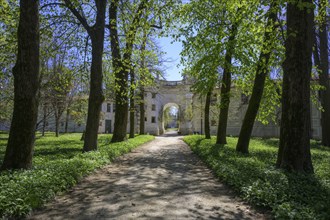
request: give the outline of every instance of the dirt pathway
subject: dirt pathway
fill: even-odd
[[[153,141],[119,158],[112,164],[87,177],[67,194],[56,198],[53,202],[48,203],[45,209],[34,213],[29,219],[131,219],[265,219],[265,217],[236,199],[230,190],[216,180],[208,168],[196,157],[182,140],[182,137],[172,136],[170,137],[158,137]]]

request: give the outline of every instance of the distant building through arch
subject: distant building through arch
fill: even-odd
[[[190,90],[191,84],[187,80],[175,81],[157,80],[155,85],[145,88],[145,132],[154,135],[160,135],[165,132],[163,118],[163,113],[164,109],[172,105],[178,107],[179,123],[179,128],[178,132],[183,135],[187,134],[192,133],[191,126],[191,121],[185,116],[185,112],[188,107],[191,106],[192,102],[193,95]],[[110,108],[109,105],[113,105],[113,102],[108,102],[102,106],[103,116],[104,123],[100,123],[99,133],[103,133],[108,131],[112,132],[114,124],[114,113],[105,111]],[[138,109],[140,109],[136,108],[135,127],[135,132],[139,134],[139,128],[140,116]],[[109,125],[107,130],[106,125]]]

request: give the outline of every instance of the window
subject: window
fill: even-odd
[[[153,99],[156,98],[156,93],[152,93],[152,97]]]
[[[147,117],[145,117],[145,121],[147,121]]]
[[[154,104],[152,104],[152,111],[156,111],[156,105]]]
[[[100,121],[99,124],[99,126],[102,126],[102,121]]]
[[[114,113],[116,109],[116,105],[114,104],[113,104],[113,111]]]
[[[61,124],[62,128],[64,125],[64,123],[62,121]]]
[[[154,117],[151,117],[151,123],[156,123],[156,117],[152,116]]]
[[[107,103],[107,112],[111,112],[111,104],[109,103]]]

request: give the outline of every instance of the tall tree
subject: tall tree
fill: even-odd
[[[132,67],[132,69],[130,72],[130,127],[129,138],[134,138],[135,136],[135,108],[135,78],[134,67]]]
[[[122,53],[120,46],[118,31],[118,19],[117,17],[119,0],[112,0],[110,5],[109,12],[110,36],[111,45],[112,61],[115,76],[116,88],[116,98],[115,96],[116,111],[113,134],[111,142],[118,142],[122,141],[126,138],[128,115],[128,76],[132,66],[131,59],[133,47],[134,42],[138,26],[143,13],[142,12],[146,8],[147,0],[142,0],[138,5],[131,24],[128,29],[126,38],[125,47],[123,54]]]
[[[249,142],[253,128],[254,122],[257,116],[263,94],[265,83],[266,78],[269,73],[269,63],[272,51],[274,47],[274,33],[276,29],[275,25],[277,14],[277,7],[274,0],[269,9],[267,18],[268,20],[266,26],[265,25],[264,39],[261,51],[257,65],[255,77],[254,81],[253,90],[249,102],[247,110],[244,117],[239,136],[236,148],[237,151],[244,153],[248,153]]]
[[[141,83],[139,85],[139,91],[140,89],[139,96],[139,100],[140,98],[139,105],[140,115],[139,134],[141,135],[145,133],[145,107],[144,96],[145,90],[144,85],[145,84]],[[141,60],[140,58],[141,65],[141,69],[144,73],[145,65],[145,55],[147,39],[147,31],[145,30],[143,30],[143,34],[141,48]],[[142,72],[141,77],[141,81],[145,80],[144,79],[144,75]]]
[[[204,124],[205,136],[206,139],[210,139],[211,138],[210,129],[210,112],[211,98],[213,87],[211,90],[207,92],[206,97],[205,107],[204,112],[204,122],[205,120]]]
[[[35,137],[35,130],[38,112],[39,90],[40,81],[39,64],[39,48],[40,44],[39,23],[39,14],[38,9],[39,5],[39,1],[35,0],[20,0],[20,14],[18,32],[18,48],[16,64],[13,69],[14,81],[14,108],[9,137],[4,160],[1,169],[27,169],[32,167],[32,159]]]
[[[102,87],[103,80],[102,65],[102,60],[104,45],[105,20],[105,16],[107,0],[95,0],[96,14],[95,21],[93,25],[88,25],[88,20],[83,14],[78,11],[74,2],[68,0],[64,0],[66,6],[72,13],[86,30],[91,40],[92,54],[92,59],[90,77],[90,90],[88,104],[88,109],[87,120],[84,138],[84,142],[83,151],[85,152],[97,149],[98,144],[97,143],[98,132],[102,102],[104,101],[104,97]]]
[[[237,21],[233,23],[230,30],[230,34],[228,40],[224,62],[223,74],[222,79],[220,95],[221,99],[220,104],[220,110],[218,126],[216,143],[219,144],[227,144],[226,136],[228,116],[230,100],[231,80],[232,76],[231,72],[232,66],[232,59],[234,54],[236,41],[236,37],[238,29],[238,24],[239,26],[238,19]],[[241,10],[237,9],[237,14],[239,14]]]
[[[312,61],[311,59],[313,39],[312,41],[313,23],[313,5],[312,0],[305,0],[301,1],[291,1],[287,2],[287,38],[285,44],[285,60],[283,64],[283,68],[284,72],[283,76],[282,109],[280,133],[280,142],[277,161],[277,166],[289,171],[312,173],[313,171],[310,150],[310,125],[311,121],[310,116],[310,84]]]
[[[223,70],[221,85],[221,93],[219,121],[218,125],[217,144],[226,144],[226,134],[230,100],[230,89],[232,74],[237,79],[241,78],[247,72],[251,72],[251,63],[255,63],[255,53],[260,46],[260,37],[261,33],[254,33],[265,25],[260,21],[261,15],[264,11],[260,1],[220,1],[192,0],[190,3],[183,6],[180,12],[181,23],[184,23],[179,30],[180,35],[186,36],[183,42],[182,63],[188,66],[188,70],[197,65],[201,58],[206,58],[209,62],[202,62],[205,67],[214,66],[217,73],[219,69]],[[203,78],[197,78],[206,82],[213,77],[213,72],[207,74],[203,74]],[[249,62],[250,71],[244,71],[243,66]],[[232,62],[235,62],[233,66]]]
[[[318,66],[320,68],[319,75],[319,82],[321,86],[325,89],[321,91],[321,104],[323,108],[321,115],[322,137],[322,145],[330,147],[330,92],[329,69],[329,55],[328,34],[329,32],[327,22],[327,5],[329,5],[326,0],[320,0],[320,7],[319,9],[322,13],[323,17],[319,30],[319,38],[320,58],[320,62]]]
[[[72,71],[68,69],[60,64],[57,63],[56,59],[54,59],[54,64],[53,62],[54,67],[54,71],[52,75],[49,83],[50,85],[50,94],[48,94],[48,100],[49,104],[51,104],[54,114],[55,120],[55,136],[57,137],[59,136],[60,122],[60,121],[65,110],[67,106],[67,98],[69,93],[72,88],[73,84],[72,82],[73,78]]]

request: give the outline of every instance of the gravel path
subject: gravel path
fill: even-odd
[[[89,176],[65,195],[57,197],[54,201],[48,203],[44,209],[35,212],[29,219],[127,219],[254,219],[267,219],[263,214],[258,213],[245,204],[238,200],[230,190],[216,179],[211,172],[191,151],[180,136],[161,136],[146,144],[119,158],[113,163]]]

